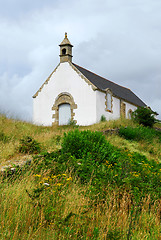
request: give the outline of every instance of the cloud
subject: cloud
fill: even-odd
[[[6,0],[2,5],[0,12],[0,104],[0,108],[11,114],[25,120],[32,118],[32,96],[38,89],[59,62],[59,48],[58,46],[64,37],[64,32],[67,31],[69,39],[74,46],[73,53],[73,61],[78,64],[119,84],[129,88],[141,98],[146,104],[150,106],[161,115],[161,109],[160,105],[161,97],[160,91],[161,87],[161,71],[160,67],[161,51],[161,28],[160,24],[161,20],[160,10],[161,4],[160,0],[138,0],[134,1],[124,0],[115,0],[111,1],[107,0],[86,0],[76,1],[72,0],[46,1],[38,0],[32,1],[14,0],[12,1]]]

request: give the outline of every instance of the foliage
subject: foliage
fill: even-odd
[[[69,132],[68,133],[67,135],[65,132],[62,144],[62,148],[61,150],[63,154],[67,154],[67,153],[78,159],[80,159],[84,158],[91,156],[91,160],[92,159],[98,163],[100,163],[104,161],[108,156],[111,152],[111,146],[106,140],[104,135],[100,132],[92,132],[88,130],[86,131],[82,131],[77,130]]]
[[[56,221],[59,223],[62,222],[63,224],[63,218],[62,214],[64,201],[59,202],[61,201],[59,199],[61,195],[62,190],[63,190],[63,194],[67,191],[71,181],[72,181],[72,178],[66,174],[62,174],[47,176],[43,176],[39,174],[35,174],[35,188],[31,190],[33,191],[26,190],[26,192],[31,200],[33,206],[38,205],[41,212],[43,208],[44,217],[43,220],[43,224],[47,226],[51,224]],[[39,223],[42,224],[42,222]]]
[[[136,122],[143,125],[143,126],[148,127],[153,127],[154,124],[158,122],[158,121],[155,117],[156,114],[157,116],[157,113],[152,111],[150,108],[144,107],[138,107],[132,114],[132,119]]]
[[[161,204],[160,200],[161,194],[161,164],[159,163],[160,141],[160,132],[150,128],[140,127],[129,120],[123,120],[104,122],[86,127],[79,127],[79,130],[90,129],[94,131],[98,130],[103,131],[110,128],[120,128],[120,126],[128,126],[132,127],[122,128],[122,137],[142,142],[137,143],[123,139],[117,135],[109,135],[108,138],[99,133],[100,137],[87,131],[83,131],[80,136],[74,132],[76,136],[76,141],[70,137],[64,138],[70,134],[67,132],[74,128],[70,126],[49,127],[37,126],[26,123],[9,119],[0,118],[1,127],[0,131],[10,140],[4,143],[2,140],[0,145],[1,159],[15,161],[16,157],[22,159],[22,155],[17,153],[17,147],[24,136],[31,136],[32,140],[35,139],[43,145],[44,152],[34,155],[31,165],[16,169],[13,164],[15,176],[9,168],[6,174],[6,177],[0,178],[0,239],[33,239],[37,240],[52,239],[74,239],[78,240],[83,239],[91,240],[108,239],[159,239],[161,230],[160,219],[160,214]],[[153,154],[147,154],[152,147]],[[67,140],[65,147],[63,150],[63,143]],[[142,149],[148,158],[141,153]],[[98,145],[101,149],[98,155]],[[65,131],[67,135],[62,137]],[[78,148],[76,145],[78,139]],[[134,149],[140,153],[136,153]]]
[[[105,122],[106,121],[106,117],[103,115],[102,115],[100,120],[101,122]]]
[[[9,137],[4,134],[4,132],[0,132],[0,141],[4,143],[8,142],[9,138]]]
[[[137,203],[140,199],[150,193],[152,200],[161,197],[161,164],[153,160],[149,161],[145,156],[135,152],[130,152],[127,150],[121,150],[108,143],[103,135],[99,132],[81,131],[76,130],[64,135],[61,152],[45,153],[40,157],[36,155],[35,159],[36,167],[35,171],[41,172],[41,169],[48,169],[52,168],[51,174],[59,174],[63,171],[72,171],[74,177],[80,180],[81,183],[91,183],[91,188],[90,192],[95,192],[95,195],[100,194],[101,198],[103,198],[105,194],[105,190],[109,185],[113,187],[115,186],[121,188],[129,190]]]
[[[121,240],[123,236],[123,233],[120,231],[116,229],[112,230],[110,229],[107,234],[106,237],[106,239],[115,240]]]
[[[41,149],[40,143],[39,143],[35,140],[30,137],[31,136],[27,136],[25,137],[20,140],[19,151],[19,152],[24,153],[32,154],[33,153],[38,153],[42,150]]]
[[[71,118],[68,123],[69,126],[78,127],[78,125],[77,125],[75,120],[71,120]]]
[[[157,139],[160,143],[161,141],[161,132],[151,128],[146,128],[141,126],[133,128],[134,127],[127,126],[129,127],[121,127],[119,130],[119,134],[122,138],[123,137],[128,140],[133,140],[138,141],[143,140],[149,142],[150,142],[154,139]]]

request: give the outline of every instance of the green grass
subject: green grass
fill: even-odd
[[[85,239],[90,240],[99,239],[118,239],[122,240],[127,239],[160,239],[161,230],[161,226],[160,222],[161,218],[160,212],[161,206],[160,200],[161,184],[161,160],[160,139],[158,133],[154,130],[142,128],[128,120],[120,120],[100,123],[86,127],[68,126],[54,127],[41,127],[35,126],[29,123],[8,119],[4,116],[0,116],[0,157],[1,165],[14,162],[15,159],[19,160],[33,157],[32,165],[22,169],[17,169],[17,174],[6,177],[0,177],[0,239],[10,240],[43,239]],[[100,133],[106,130],[121,127],[122,131],[120,135],[113,134],[105,136]],[[38,153],[34,150],[38,145]],[[129,140],[129,132],[132,137]],[[41,152],[39,152],[39,146],[41,146]],[[161,127],[158,123],[157,127]]]

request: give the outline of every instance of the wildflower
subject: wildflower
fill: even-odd
[[[61,183],[57,183],[57,186],[61,186],[62,184]]]
[[[53,175],[51,176],[53,179],[57,177],[58,176]]]
[[[79,163],[76,164],[81,165],[80,161]]]
[[[72,180],[72,177],[70,177],[65,180],[68,181]]]
[[[62,174],[62,176],[66,176],[66,174]]]
[[[50,186],[50,184],[46,183],[43,184],[46,186]]]
[[[37,175],[33,175],[36,177],[41,177],[41,175],[35,174]]]
[[[42,178],[45,180],[46,180],[50,179],[47,177]]]

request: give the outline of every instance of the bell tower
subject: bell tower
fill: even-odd
[[[65,37],[64,39],[59,46],[60,46],[60,56],[59,54],[60,58],[60,63],[67,62],[72,62],[72,47],[73,47],[70,42],[68,38],[67,37],[67,33],[65,33]]]

